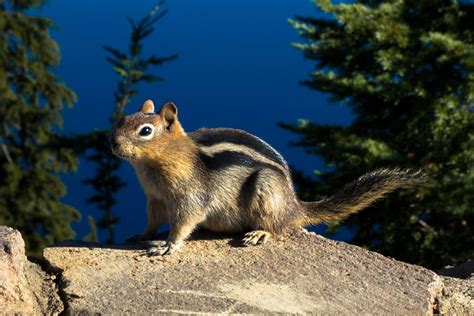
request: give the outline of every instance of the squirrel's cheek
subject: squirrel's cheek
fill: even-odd
[[[150,149],[149,149],[145,146],[143,147],[137,148],[136,155],[137,153],[137,158],[142,159],[156,159],[156,153],[154,150]]]
[[[136,160],[141,160],[146,159],[148,158],[147,151],[143,149],[143,148],[139,146],[134,146],[132,145],[127,148],[127,150],[128,154],[134,158]]]

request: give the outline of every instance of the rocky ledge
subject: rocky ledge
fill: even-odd
[[[64,306],[58,294],[56,283],[56,275],[47,273],[38,265],[27,260],[25,256],[25,245],[20,233],[18,231],[8,227],[0,226],[0,314],[4,315],[23,314],[29,315],[52,314],[57,314],[64,310]]]
[[[400,315],[469,314],[474,312],[474,282],[472,264],[463,265],[464,279],[444,277],[424,268],[400,262],[349,244],[332,241],[309,232],[299,232],[261,246],[247,248],[241,247],[237,236],[225,236],[207,233],[198,233],[181,252],[166,257],[146,257],[140,245],[120,245],[116,246],[70,241],[45,249],[44,259],[36,264],[27,261],[24,254],[24,244],[18,231],[0,225],[0,278],[0,306],[6,306],[5,313],[38,314],[84,314],[237,313],[266,314],[270,313],[323,314],[395,314]],[[442,273],[457,277],[455,269],[445,269]]]

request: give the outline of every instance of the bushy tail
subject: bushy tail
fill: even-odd
[[[420,171],[414,172],[410,170],[390,169],[378,169],[362,176],[355,181],[345,186],[342,190],[327,198],[316,202],[300,202],[301,206],[306,212],[307,218],[306,217],[307,224],[316,224],[322,222],[328,222],[340,220],[367,207],[385,194],[399,188],[410,188],[427,182],[427,178],[425,174]]]

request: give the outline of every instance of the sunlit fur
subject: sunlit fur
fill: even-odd
[[[280,234],[299,226],[339,220],[366,207],[384,194],[401,187],[409,187],[421,181],[423,177],[419,174],[404,170],[392,170],[382,169],[368,173],[327,199],[317,202],[302,202],[296,196],[286,161],[269,145],[251,134],[236,129],[202,129],[186,135],[177,117],[177,108],[171,103],[166,104],[157,114],[153,113],[153,104],[147,101],[140,112],[126,117],[117,125],[112,136],[113,151],[116,155],[129,161],[135,170],[148,199],[148,225],[142,237],[151,238],[162,223],[169,222],[171,227],[167,245],[152,249],[151,254],[166,254],[177,250],[195,228],[200,226],[212,231],[225,232],[253,232],[246,235],[243,244],[252,245],[265,242],[270,236]],[[137,128],[144,123],[151,123],[155,128],[153,139],[145,140],[137,136]]]

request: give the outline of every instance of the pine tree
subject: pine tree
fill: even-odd
[[[65,104],[71,108],[77,96],[51,71],[60,61],[59,45],[50,37],[49,30],[53,22],[47,18],[31,16],[26,12],[42,5],[44,1],[27,0],[17,1],[0,1],[0,152],[0,223],[20,229],[26,243],[28,254],[39,255],[43,247],[57,241],[73,237],[74,233],[70,225],[72,221],[79,219],[79,213],[71,207],[61,202],[61,197],[65,195],[66,189],[60,178],[60,174],[75,170],[77,162],[74,152],[70,149],[60,146],[58,131],[62,124],[61,110]]]
[[[474,7],[473,3],[450,0],[371,0],[334,4],[329,0],[316,0],[316,7],[325,14],[322,18],[298,17],[290,22],[306,42],[295,44],[307,58],[315,62],[315,68],[303,85],[332,95],[332,101],[346,104],[353,110],[354,120],[349,127],[312,123],[303,119],[297,124],[281,124],[286,128],[300,135],[300,139],[295,145],[304,147],[309,153],[321,156],[327,164],[325,170],[317,172],[317,180],[299,177],[300,194],[307,199],[321,198],[341,188],[343,184],[376,167],[393,166],[423,168],[432,178],[430,186],[409,192],[403,191],[391,195],[371,208],[348,219],[345,223],[356,231],[354,243],[402,260],[434,268],[474,258]]]
[[[158,13],[163,3],[161,1],[151,12],[137,22],[129,18],[128,20],[131,26],[131,33],[128,53],[104,45],[104,49],[110,54],[105,58],[113,65],[113,70],[120,78],[115,94],[115,105],[110,120],[111,126],[115,125],[124,115],[125,106],[130,103],[133,97],[137,95],[137,85],[141,83],[151,83],[164,80],[162,78],[146,71],[151,67],[156,67],[176,58],[178,56],[158,57],[153,54],[147,57],[143,57],[143,41],[154,32],[153,25],[167,13],[166,9]],[[115,239],[115,226],[120,219],[113,214],[113,207],[117,202],[115,195],[125,184],[117,174],[121,165],[121,160],[111,153],[108,141],[109,129],[96,131],[84,139],[88,142],[85,147],[93,150],[86,158],[96,164],[96,173],[93,178],[87,179],[83,183],[93,186],[95,192],[87,201],[95,204],[103,213],[102,218],[97,222],[97,226],[108,231],[107,243],[113,243]]]

